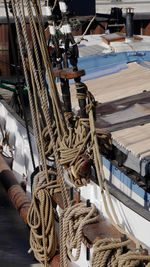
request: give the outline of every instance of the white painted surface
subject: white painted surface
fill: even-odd
[[[22,179],[22,175],[25,174],[28,178],[28,188],[27,188],[30,192],[30,178],[31,174],[33,171],[33,167],[32,162],[29,145],[27,135],[26,129],[25,128],[21,122],[21,120],[19,121],[15,119],[14,115],[11,114],[1,102],[0,103],[0,119],[2,127],[4,133],[6,132],[10,132],[10,136],[9,137],[10,144],[14,149],[14,156],[13,169],[15,173],[16,178],[20,181]],[[38,161],[37,150],[33,134],[30,133],[31,142],[36,166],[38,165]],[[2,135],[0,131],[0,145],[2,141]]]

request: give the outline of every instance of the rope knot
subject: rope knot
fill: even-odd
[[[81,247],[81,243],[83,242],[86,246],[90,247],[92,246],[83,235],[83,230],[84,226],[88,224],[98,222],[99,218],[98,212],[94,204],[91,204],[91,207],[87,207],[84,203],[80,203],[69,207],[65,209],[62,213],[60,217],[60,231],[61,241],[60,245],[61,251],[60,256],[61,254],[61,260],[62,266],[66,267],[67,265],[67,254],[72,261],[76,261],[79,259]],[[73,249],[77,249],[75,253],[72,253]]]

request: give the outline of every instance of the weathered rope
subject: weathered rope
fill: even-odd
[[[140,267],[149,266],[144,264],[144,262],[148,263],[150,260],[150,256],[145,255],[141,255],[140,252],[135,252],[129,251],[127,252],[123,249],[127,250],[126,246],[131,242],[130,240],[122,241],[119,239],[106,238],[104,239],[98,239],[94,246],[94,251],[92,257],[92,267],[103,267],[107,266],[112,267],[134,267],[138,266]]]
[[[99,220],[99,216],[96,209],[95,205],[91,204],[91,207],[86,207],[87,206],[83,203],[79,203],[65,209],[64,210],[61,214],[60,219],[60,267],[67,267],[67,254],[72,261],[76,261],[79,259],[82,241],[86,246],[90,247],[92,246],[86,239],[83,234],[83,227],[88,224],[97,222]],[[75,253],[72,253],[73,249],[77,249]]]
[[[32,115],[33,126],[34,134],[36,142],[37,142],[39,138],[38,134],[37,123],[36,125],[35,120],[33,118],[37,117],[35,115],[34,105],[31,93],[31,89],[29,80],[29,76],[27,71],[27,67],[24,54],[24,48],[22,40],[22,34],[21,34],[19,21],[17,16],[17,12],[14,0],[12,0],[11,3],[12,3],[13,13],[14,18],[16,27],[17,34],[19,46],[21,57],[23,65],[24,72],[26,81],[28,88],[28,94],[30,102],[31,115]],[[40,154],[40,151],[39,152]]]
[[[92,24],[96,17],[96,14],[90,21],[86,29],[81,37],[77,39],[77,41],[73,44],[71,45],[73,46],[81,43],[82,40],[85,40],[84,37],[86,34],[91,25]]]
[[[30,227],[30,242],[31,250],[29,251],[33,250],[35,258],[40,262],[44,264],[44,266],[48,266],[48,263],[53,256],[55,255],[57,247],[57,239],[55,225],[55,221],[54,217],[52,201],[51,196],[52,196],[54,192],[60,192],[60,185],[57,184],[56,181],[53,181],[48,184],[38,187],[34,192],[31,205],[28,214],[28,224]]]
[[[17,1],[18,13],[21,19],[21,25],[27,47],[27,51],[29,59],[31,77],[33,89],[33,94],[35,101],[34,106],[31,100],[31,105],[36,111],[31,112],[34,114],[33,118],[35,122],[37,142],[42,162],[42,165],[47,182],[49,181],[49,177],[46,162],[46,158],[45,151],[48,156],[54,155],[61,187],[63,200],[66,213],[72,207],[67,192],[63,176],[61,165],[69,165],[71,168],[76,166],[75,171],[78,172],[82,163],[78,157],[87,150],[88,145],[94,156],[94,161],[105,207],[108,215],[112,223],[121,233],[125,233],[120,224],[111,200],[103,171],[102,158],[99,151],[98,136],[100,140],[100,144],[106,145],[106,149],[111,149],[111,135],[107,132],[102,130],[96,131],[94,124],[94,118],[92,110],[95,104],[95,100],[87,90],[86,94],[77,94],[80,99],[88,97],[88,104],[86,108],[86,113],[89,114],[89,120],[75,125],[75,132],[70,127],[67,133],[66,128],[67,124],[59,108],[59,102],[57,90],[54,79],[45,40],[43,23],[41,10],[40,1],[32,0],[35,13],[37,18],[39,29],[36,24],[31,6],[29,0],[26,0],[26,2],[31,28],[31,33],[34,47],[37,66],[39,75],[37,74],[27,34],[24,13],[23,0],[21,0],[21,9],[20,6],[19,1]],[[38,40],[42,55],[45,68],[51,89],[51,94],[56,123],[56,132],[53,128],[49,111],[48,100],[44,86],[42,74],[36,42],[36,38]],[[35,212],[39,220],[39,212],[43,213],[43,202],[47,203],[47,202],[51,203],[51,200],[47,200],[50,195],[44,186],[40,189],[36,190],[37,196],[35,193]],[[39,111],[37,103],[37,96],[39,96],[41,105],[44,113],[46,124],[46,131],[45,135],[46,139],[49,139],[50,145],[46,151],[47,143],[44,147],[44,142],[41,128]],[[43,244],[42,253],[39,257],[41,261],[47,264],[49,251],[46,247],[47,240],[45,236],[45,231],[47,234],[47,230],[45,221],[42,216],[42,228],[39,229],[43,232],[42,239]],[[35,253],[41,252],[41,248],[38,247],[41,239],[41,233],[33,235],[32,244],[35,249]],[[64,247],[64,258],[61,256],[61,266],[66,266],[67,252],[72,258],[72,253]],[[81,236],[79,234],[79,241],[73,246],[77,247],[77,256],[79,256]],[[65,212],[63,212],[61,219],[62,225],[61,234],[63,229],[67,228],[65,220],[63,222],[63,215],[65,218]],[[137,244],[137,248],[139,245],[138,241],[135,238],[128,234],[126,235]],[[108,207],[107,200],[104,191],[105,191],[111,207],[112,215]],[[39,197],[40,204],[42,202],[39,210],[37,208],[36,201]],[[84,223],[81,222],[80,230],[76,229],[76,234],[81,233],[81,229]],[[63,250],[62,240],[60,237],[61,249],[61,254]],[[17,15],[15,14],[16,25],[18,22]],[[36,225],[37,227],[37,219],[33,216]],[[38,245],[36,245],[34,241],[38,236],[37,241]],[[22,54],[23,61],[23,65],[25,65],[24,61],[25,61]],[[18,29],[17,31],[18,35],[20,33]],[[21,39],[19,42],[21,48]],[[69,227],[73,226],[71,222]],[[15,4],[15,0],[11,2]],[[88,215],[85,215],[86,220]],[[45,193],[42,192],[43,188]]]
[[[118,231],[123,234],[126,234],[129,239],[133,241],[136,245],[137,249],[138,248],[140,247],[140,243],[135,237],[128,233],[127,234],[121,225],[120,225],[118,217],[116,213],[116,211],[112,202],[112,201],[108,188],[103,168],[102,155],[100,154],[97,136],[96,137],[95,131],[94,118],[92,108],[89,113],[90,128],[91,136],[91,137],[93,141],[93,145],[94,161],[96,169],[97,176],[101,192],[102,198],[104,203],[105,209],[111,222]],[[107,199],[108,199],[110,207],[110,209],[108,206]],[[110,210],[111,207],[111,212]],[[106,196],[105,194],[106,192]]]
[[[44,184],[48,183],[47,182],[44,175],[44,171],[41,171],[37,173],[34,177],[32,188],[33,193],[36,189]],[[54,171],[50,169],[49,168],[48,173],[50,177],[51,182],[52,181],[51,176],[53,176],[53,180],[54,180],[54,176],[56,181],[57,172]]]
[[[26,0],[27,9],[29,14],[29,18],[31,27],[31,31],[36,57],[39,72],[40,76],[38,77],[33,59],[31,50],[28,39],[25,22],[24,13],[24,8],[23,3],[21,0],[22,10],[21,10],[19,1],[17,1],[17,6],[15,6],[15,1],[12,1],[14,5],[13,4],[14,11],[18,6],[18,12],[20,19],[27,49],[28,56],[30,65],[30,70],[32,82],[35,103],[36,111],[34,114],[37,118],[36,122],[37,136],[39,135],[41,137],[37,141],[40,154],[42,161],[42,166],[45,172],[47,180],[48,182],[48,173],[46,163],[46,158],[44,152],[43,143],[43,139],[41,134],[41,130],[39,112],[37,104],[37,96],[36,87],[37,87],[46,121],[50,137],[51,137],[56,164],[61,186],[63,189],[62,191],[64,204],[66,207],[69,201],[62,176],[63,176],[61,168],[57,154],[57,148],[55,147],[55,143],[52,130],[51,121],[49,113],[48,100],[46,95],[46,91],[43,87],[43,83],[41,75],[41,71],[35,37],[35,31],[39,42],[39,44],[42,52],[43,58],[48,75],[51,86],[52,92],[54,92],[56,88],[50,66],[49,58],[47,52],[44,34],[42,30],[43,30],[39,16],[40,16],[40,4],[37,8],[36,2],[33,1],[34,8],[36,13],[39,25],[39,30],[38,32],[34,18],[32,9],[30,5],[30,1]],[[58,106],[56,101],[57,97],[56,98],[56,93],[53,93],[54,104]],[[59,112],[57,107],[57,116]],[[35,28],[33,30],[32,24]],[[35,118],[32,119],[35,121]],[[56,124],[59,125],[59,123]],[[18,33],[19,35],[19,30]],[[40,36],[39,34],[40,31]]]
[[[150,263],[150,256],[145,255],[141,255],[140,252],[134,252],[130,251],[125,254],[119,256],[118,259],[118,267],[133,267],[137,266],[142,267],[146,266],[147,267]]]
[[[66,132],[62,123],[62,117],[59,111],[58,103],[57,90],[53,75],[52,68],[47,48],[46,43],[43,26],[43,24],[41,24],[40,17],[42,17],[40,4],[40,2],[38,8],[35,1],[33,0],[33,4],[37,18],[39,26],[40,35],[41,39],[40,40],[39,36],[34,19],[34,18],[31,7],[28,4],[31,13],[33,26],[34,25],[38,40],[39,40],[42,53],[45,66],[48,77],[49,83],[51,86],[51,90],[52,100],[55,104],[54,108],[55,114],[56,119],[58,115],[59,120],[63,134]],[[62,169],[59,160],[59,158],[57,150],[55,143],[52,127],[50,116],[49,112],[45,112],[45,118],[47,123],[47,125],[49,132],[50,137],[52,142],[55,160],[61,188],[62,188],[62,194],[64,205],[66,208],[68,206],[70,201],[69,198],[64,181],[63,176]],[[47,110],[48,111],[47,101],[43,101],[43,107],[45,107],[45,111]],[[44,99],[42,94],[40,99]],[[59,127],[56,128],[59,129]]]
[[[117,267],[117,265],[115,265],[118,257],[122,254],[123,250],[123,248],[129,244],[130,242],[130,240],[128,240],[123,242],[122,243],[120,239],[104,238],[106,239],[99,239],[94,245],[94,249],[92,257],[92,267],[96,267],[111,266]]]

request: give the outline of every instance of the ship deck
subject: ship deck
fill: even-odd
[[[124,165],[132,169],[143,176],[147,175],[149,172],[149,166],[148,164],[150,156],[149,131],[150,133],[150,110],[149,73],[149,63],[145,63],[148,67],[146,68],[136,62],[127,64],[127,68],[115,73],[109,75],[85,81],[86,84],[90,92],[94,95],[95,99],[98,103],[96,110],[96,120],[95,124],[97,128],[101,128],[106,129],[111,132],[114,145],[126,155]],[[78,110],[78,102],[76,98],[76,92],[73,85],[71,86],[72,105],[74,110]]]

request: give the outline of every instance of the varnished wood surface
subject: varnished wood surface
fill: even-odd
[[[78,77],[80,77],[84,75],[85,75],[85,71],[83,70],[74,71],[70,68],[66,68],[60,69],[54,68],[53,71],[55,77],[66,79],[74,79]]]

